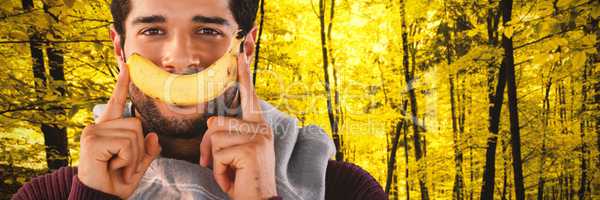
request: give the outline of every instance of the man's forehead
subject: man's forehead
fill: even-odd
[[[224,19],[226,23],[231,24],[236,23],[229,8],[228,0],[131,0],[130,5],[131,9],[127,18],[128,23],[131,24],[135,19],[140,17],[159,16],[163,17],[166,20],[173,20],[178,21],[182,20],[199,22],[197,21],[207,20],[207,17],[218,20],[220,19]]]

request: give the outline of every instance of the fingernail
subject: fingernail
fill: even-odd
[[[152,135],[156,135],[157,136],[155,132],[149,132],[146,136],[146,138],[150,138],[151,136]],[[156,137],[157,139],[158,141],[158,137]]]
[[[201,162],[201,166],[206,167],[208,166],[208,160],[204,157],[201,156],[200,158]]]

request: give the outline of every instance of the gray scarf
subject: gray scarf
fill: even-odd
[[[335,148],[332,142],[323,129],[317,126],[298,127],[298,120],[279,111],[268,103],[261,101],[264,119],[270,124],[275,136],[276,172],[277,193],[284,199],[305,199],[309,200],[324,199],[325,189],[325,174],[328,160],[335,152]],[[130,199],[228,199],[227,194],[222,191],[214,179],[211,169],[202,167],[200,165],[180,160],[165,158],[156,158],[142,178],[138,187]],[[105,108],[105,104],[101,104],[94,107],[94,118],[98,117]],[[130,104],[126,107],[125,116],[131,116]]]

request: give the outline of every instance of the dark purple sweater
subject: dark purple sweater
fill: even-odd
[[[79,181],[77,177],[77,168],[73,167],[63,167],[52,173],[33,178],[30,182],[24,185],[12,197],[13,200],[35,200],[42,199],[51,200],[74,199],[84,199],[88,200],[101,199],[120,199],[117,197],[88,187]],[[377,200],[382,200],[387,199],[387,196],[380,186],[371,175],[359,167],[353,164],[344,162],[329,160],[326,172],[326,180],[325,199],[342,200],[362,199]],[[281,198],[271,198],[275,200]]]

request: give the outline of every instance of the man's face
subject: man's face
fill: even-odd
[[[229,8],[228,0],[133,0],[129,3],[131,9],[128,16],[124,22],[125,32],[125,42],[123,51],[126,57],[136,52],[149,59],[165,70],[177,74],[189,74],[201,71],[213,63],[227,51],[230,43],[238,30],[238,26]],[[206,129],[206,120],[209,116],[218,114],[219,105],[230,105],[235,104],[237,89],[233,87],[226,91],[225,94],[213,101],[192,106],[179,107],[161,102],[143,94],[132,82],[130,88],[130,96],[142,120],[144,133],[155,132],[161,137],[186,139],[193,138],[200,138]]]

